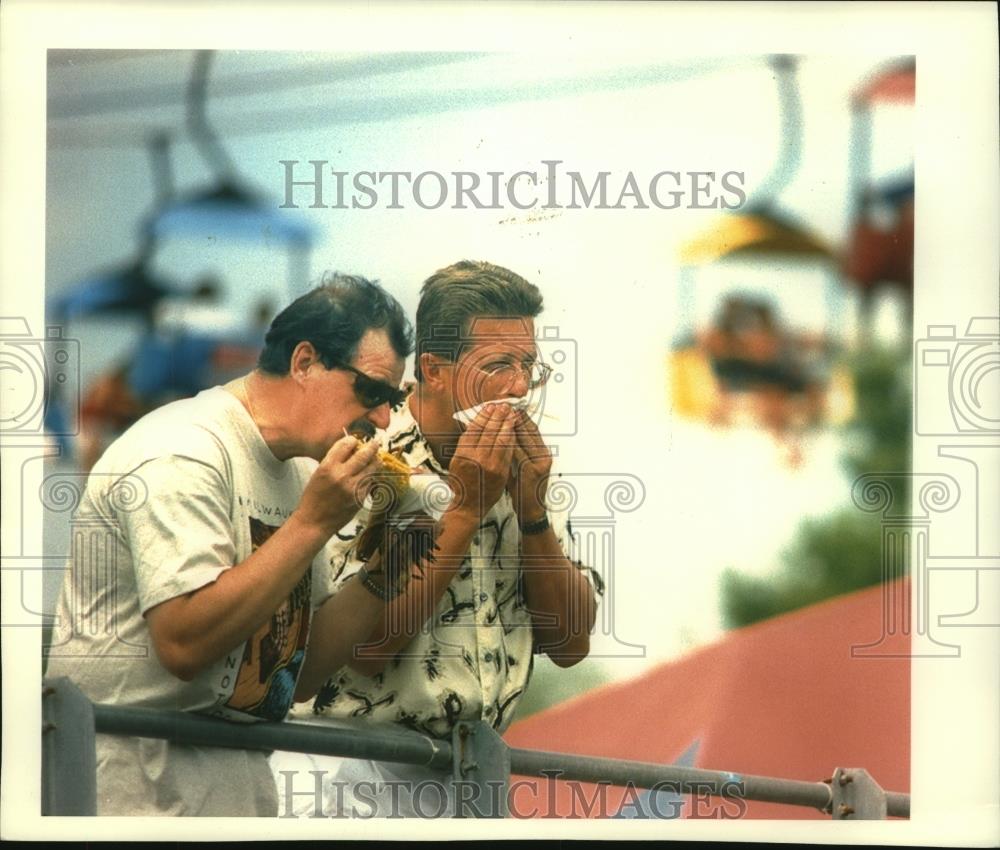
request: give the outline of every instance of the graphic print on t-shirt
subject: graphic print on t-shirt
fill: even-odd
[[[298,674],[304,655],[310,618],[311,571],[307,571],[289,596],[266,623],[246,642],[233,692],[224,707],[265,720],[282,720],[290,707]],[[278,528],[249,517],[252,552],[256,551]]]

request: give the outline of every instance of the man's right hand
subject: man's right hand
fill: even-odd
[[[304,491],[297,510],[302,520],[311,525],[322,529],[331,536],[350,521],[361,508],[373,475],[382,467],[377,457],[379,445],[375,439],[362,444],[354,436],[344,436],[332,446],[311,477]]]
[[[480,520],[500,498],[508,480],[515,442],[514,430],[517,414],[508,404],[494,404],[483,407],[460,438],[448,469],[456,499],[451,508]]]

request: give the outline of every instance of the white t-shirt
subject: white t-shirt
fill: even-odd
[[[46,676],[71,678],[93,702],[197,712],[243,722],[283,719],[290,705],[306,647],[312,613],[329,595],[329,552],[322,551],[288,598],[251,639],[187,683],[175,678],[158,661],[144,615],[151,607],[214,582],[226,569],[238,568],[292,513],[316,464],[309,459],[276,460],[240,402],[220,386],[159,409],[140,420],[110,447],[91,472],[73,521],[71,552],[59,603]],[[99,735],[98,740],[98,814],[274,815],[278,807],[265,752],[175,746],[159,740]]]

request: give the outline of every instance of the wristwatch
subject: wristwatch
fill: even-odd
[[[390,601],[398,596],[402,593],[403,588],[390,588],[376,581],[372,574],[368,571],[367,567],[362,566],[358,574],[365,589],[383,601]]]
[[[550,526],[547,514],[544,514],[540,519],[530,523],[522,524],[518,523],[522,535],[534,535],[539,534],[547,530]]]

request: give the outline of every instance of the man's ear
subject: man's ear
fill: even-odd
[[[450,365],[450,361],[445,360],[437,355],[425,352],[419,358],[421,381],[432,391],[439,392],[445,388],[447,379],[446,374],[446,367]]]
[[[319,361],[318,354],[312,343],[305,341],[301,341],[295,348],[292,353],[289,366],[289,374],[297,383],[301,383],[311,366]]]

